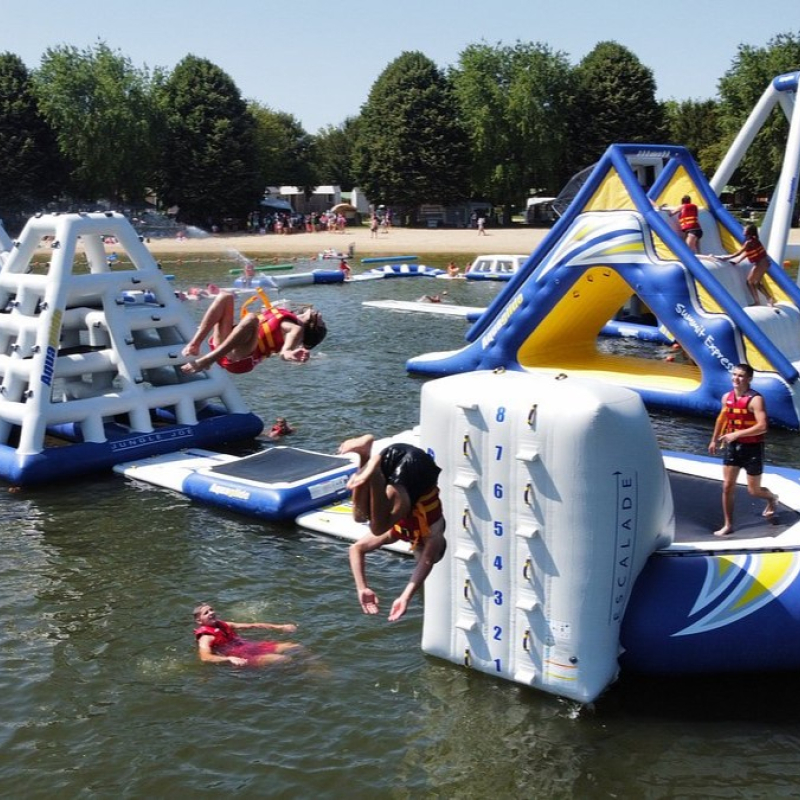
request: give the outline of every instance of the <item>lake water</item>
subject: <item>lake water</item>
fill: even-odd
[[[202,507],[168,491],[141,486],[111,474],[69,484],[0,495],[0,602],[4,628],[0,646],[0,772],[3,797],[147,798],[202,796],[293,798],[553,798],[796,797],[800,792],[800,677],[758,676],[670,682],[623,678],[593,705],[584,707],[425,656],[420,649],[422,606],[418,598],[404,620],[390,626],[384,619],[390,601],[406,584],[410,562],[397,554],[375,553],[368,562],[373,585],[385,603],[382,617],[368,619],[358,608],[344,545],[285,524],[268,524]],[[290,444],[331,452],[342,438],[367,430],[385,436],[417,423],[420,381],[405,373],[405,359],[412,354],[460,346],[468,324],[455,318],[392,313],[360,306],[366,299],[411,299],[447,288],[454,302],[486,306],[499,286],[419,278],[284,290],[289,300],[314,302],[327,316],[329,337],[308,365],[270,363],[237,380],[248,400],[269,426],[280,415],[297,427]],[[276,671],[203,665],[196,658],[191,609],[206,599],[227,619],[295,622],[309,658]],[[652,416],[659,440],[667,448],[704,453],[712,422],[660,414]],[[225,266],[207,263],[166,268],[180,287],[225,282]],[[767,453],[777,463],[796,466],[796,434],[774,432]]]

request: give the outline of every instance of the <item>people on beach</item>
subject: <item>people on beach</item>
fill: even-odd
[[[286,419],[283,417],[278,417],[268,433],[269,438],[279,438],[283,436],[292,434],[294,432],[294,428],[290,426]]]
[[[214,300],[203,317],[195,334],[183,350],[183,355],[191,359],[181,367],[183,373],[191,374],[208,369],[212,364],[217,363],[231,373],[240,374],[249,372],[261,361],[275,354],[285,361],[306,362],[309,358],[311,349],[319,344],[326,336],[327,328],[320,312],[310,307],[298,314],[268,305],[259,315],[247,311],[235,324],[235,298],[231,293],[222,292]],[[199,357],[201,345],[210,334],[210,352]]]
[[[714,455],[721,446],[725,448],[723,459],[723,491],[722,500],[724,525],[713,533],[718,537],[724,537],[734,532],[733,518],[736,483],[740,471],[743,467],[747,475],[747,487],[749,495],[766,500],[763,516],[769,518],[775,515],[778,496],[762,486],[764,439],[768,429],[768,420],[763,396],[751,388],[753,369],[748,363],[736,365],[732,374],[733,389],[721,397],[721,407],[708,448],[709,453]]]
[[[697,205],[691,202],[691,197],[685,194],[681,199],[681,204],[677,207],[671,208],[665,204],[660,206],[660,209],[665,211],[671,216],[678,215],[678,220],[681,233],[689,248],[695,253],[699,253],[699,242],[703,235],[703,232],[699,222],[699,211]]]
[[[339,454],[354,453],[359,456],[359,469],[347,484],[352,494],[354,520],[369,523],[370,531],[349,548],[349,558],[359,602],[365,614],[374,615],[379,613],[379,599],[367,582],[365,564],[366,554],[398,539],[410,542],[417,561],[409,582],[392,604],[388,618],[390,622],[399,620],[405,613],[411,599],[443,556],[446,548],[444,515],[439,497],[438,478],[440,470],[431,456],[421,449],[409,444],[392,444],[376,454],[372,452],[374,438],[370,433],[344,441],[339,448]]]
[[[749,223],[744,230],[745,239],[741,248],[734,253],[717,257],[723,261],[729,261],[733,263],[739,263],[746,257],[752,266],[746,278],[747,284],[755,305],[760,305],[759,291],[766,297],[770,306],[774,306],[775,298],[764,281],[764,277],[770,266],[770,262],[766,250],[760,240],[757,226]]]
[[[486,221],[484,216],[479,216],[477,219],[477,227],[479,235],[486,235],[485,225]]]
[[[259,629],[278,631],[284,633],[294,633],[297,627],[294,623],[278,624],[263,622],[248,623],[225,621],[218,618],[214,609],[209,603],[203,603],[195,608],[193,613],[196,627],[194,631],[200,660],[211,663],[229,663],[236,666],[267,666],[286,662],[303,649],[302,645],[292,642],[258,641],[247,641],[238,636],[240,630]]]

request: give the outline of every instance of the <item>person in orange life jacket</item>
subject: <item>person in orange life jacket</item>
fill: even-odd
[[[296,625],[289,624],[225,622],[218,618],[211,604],[204,603],[195,608],[193,614],[197,627],[194,632],[197,643],[199,657],[203,662],[218,663],[228,663],[238,666],[264,666],[289,661],[292,654],[298,653],[303,649],[302,645],[291,642],[256,641],[247,641],[240,638],[237,632],[247,629],[265,629],[291,633],[296,632]]]
[[[764,436],[769,428],[764,398],[750,387],[753,376],[753,368],[748,364],[738,364],[732,372],[733,389],[721,397],[721,407],[708,448],[709,453],[715,455],[720,444],[727,448],[723,460],[723,504],[724,525],[713,533],[720,538],[734,532],[733,517],[736,481],[740,471],[743,467],[747,474],[747,487],[750,495],[766,500],[767,504],[763,512],[763,517],[771,517],[775,515],[778,496],[762,486]]]
[[[760,241],[757,226],[749,223],[744,230],[745,240],[742,247],[736,252],[725,256],[717,256],[721,260],[739,264],[746,256],[752,266],[747,277],[747,284],[756,305],[760,305],[759,290],[767,297],[769,306],[774,306],[775,299],[763,280],[770,264],[768,255],[763,245]]]
[[[216,297],[206,312],[195,334],[183,350],[182,354],[192,359],[181,367],[183,373],[192,374],[206,369],[217,362],[230,372],[239,374],[251,371],[256,364],[276,353],[285,361],[306,362],[310,356],[309,350],[321,342],[325,337],[327,329],[320,313],[311,307],[296,315],[284,309],[270,308],[258,315],[248,312],[234,325],[235,302],[232,294],[224,291]],[[209,353],[197,358],[202,342],[212,332]]]
[[[699,253],[699,242],[703,235],[702,229],[699,223],[699,214],[698,207],[692,203],[690,195],[684,195],[681,200],[681,205],[676,208],[671,208],[665,205],[660,206],[660,209],[668,212],[670,216],[678,215],[678,219],[681,232],[689,248],[695,253]]]
[[[378,597],[367,584],[364,555],[388,543],[402,539],[411,542],[417,562],[409,582],[398,598],[394,600],[388,617],[389,621],[396,621],[404,615],[411,599],[444,554],[446,547],[444,535],[445,525],[437,483],[440,470],[431,456],[419,448],[406,444],[394,444],[377,453],[372,453],[373,435],[367,434],[342,442],[338,453],[355,453],[359,456],[360,468],[347,484],[352,493],[353,515],[357,522],[369,522],[370,531],[350,547],[349,558],[360,604],[365,614],[374,615],[380,611]]]
[[[340,271],[344,273],[344,280],[349,280],[351,276],[351,269],[346,259],[342,258],[340,261],[339,267]]]

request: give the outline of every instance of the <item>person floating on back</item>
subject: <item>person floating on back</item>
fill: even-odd
[[[286,309],[273,307],[266,301],[264,309],[259,315],[246,311],[238,323],[234,324],[235,301],[232,294],[225,291],[216,297],[206,312],[195,334],[181,353],[191,359],[180,368],[187,375],[208,369],[212,364],[217,363],[231,373],[240,374],[249,372],[261,361],[275,354],[285,361],[306,362],[309,358],[309,351],[325,339],[327,328],[320,312],[309,307],[297,315]],[[210,352],[199,357],[201,345],[211,332]]]
[[[238,631],[249,629],[265,629],[294,634],[297,626],[291,623],[286,624],[226,622],[218,618],[214,609],[210,604],[204,603],[194,609],[194,619],[197,626],[194,633],[197,642],[199,658],[204,662],[215,663],[229,663],[236,666],[266,666],[289,661],[292,655],[303,651],[303,646],[293,642],[247,641],[239,637]]]

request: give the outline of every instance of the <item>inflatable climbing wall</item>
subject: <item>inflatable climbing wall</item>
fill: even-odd
[[[251,413],[223,370],[217,368],[196,377],[181,373],[182,349],[193,333],[196,325],[175,295],[166,277],[124,216],[112,212],[37,216],[29,221],[0,264],[0,478],[22,485],[73,477],[137,457],[251,437],[262,431],[262,421]]]
[[[447,523],[448,550],[425,584],[423,651],[490,674],[584,702],[592,701],[616,676],[620,625],[633,583],[652,551],[671,542],[674,526],[672,498],[660,452],[642,401],[633,391],[589,380],[500,371],[467,373],[430,382],[423,387],[421,407],[421,440],[442,469],[440,485]]]

